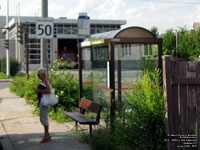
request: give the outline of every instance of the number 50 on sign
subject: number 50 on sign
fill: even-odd
[[[36,33],[37,39],[52,39],[53,37],[54,28],[53,27],[53,18],[37,18],[36,29]]]

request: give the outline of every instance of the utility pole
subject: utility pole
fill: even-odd
[[[44,68],[49,69],[47,68],[48,64],[48,46],[47,48],[48,41],[45,39],[41,39],[41,60],[40,67],[42,68]],[[47,18],[48,16],[48,0],[41,0],[42,4],[41,2],[41,17]]]
[[[23,40],[24,46],[26,53],[26,72],[27,78],[29,81],[29,56],[28,41],[28,35],[29,33],[28,22],[26,22],[26,30],[23,34]]]
[[[7,9],[6,24],[6,29],[7,27],[6,34],[6,39],[8,42],[8,47],[6,49],[6,75],[8,79],[10,76],[10,68],[9,53],[9,0],[7,0]]]

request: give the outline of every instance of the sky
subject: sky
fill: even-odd
[[[175,30],[181,27],[185,27],[192,30],[194,22],[200,22],[200,0],[48,0],[48,16],[57,18],[60,17],[66,17],[70,19],[77,19],[79,12],[87,12],[88,16],[92,19],[125,20],[127,21],[127,24],[121,28],[133,26],[139,26],[144,28],[149,29],[154,26],[157,27],[160,34],[164,33],[167,29],[171,29],[171,28]],[[22,16],[41,16],[41,0],[9,0],[9,15],[16,15],[20,14]],[[0,12],[0,16],[3,16],[7,14],[7,0],[0,0],[0,5],[1,7]]]

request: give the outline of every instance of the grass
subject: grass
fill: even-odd
[[[7,79],[6,74],[2,72],[0,72],[0,79]]]

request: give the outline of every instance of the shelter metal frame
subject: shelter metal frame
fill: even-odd
[[[160,38],[156,38],[154,34],[144,28],[138,27],[131,27],[120,30],[112,31],[93,35],[88,39],[83,42],[78,44],[79,48],[78,56],[79,60],[79,64],[78,68],[79,74],[79,101],[82,97],[82,64],[83,66],[82,57],[82,49],[85,48],[91,48],[97,46],[108,46],[109,48],[109,62],[110,68],[109,75],[110,83],[109,87],[111,92],[110,101],[111,106],[110,108],[111,124],[115,116],[115,60],[114,55],[115,57],[115,51],[114,49],[115,45],[120,44],[154,44],[158,45],[158,67],[161,71],[162,67],[162,39]],[[121,67],[120,62],[122,60],[118,60],[118,88],[121,88]],[[120,90],[118,95],[122,95]]]

